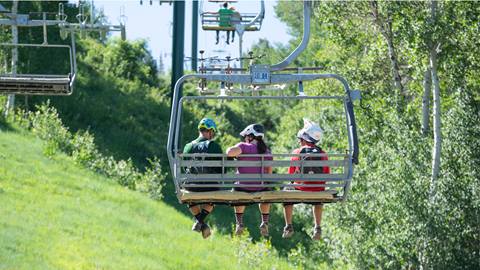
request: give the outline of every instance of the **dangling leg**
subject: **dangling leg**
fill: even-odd
[[[321,238],[321,221],[323,209],[323,204],[313,205],[313,213],[315,221],[315,225],[312,237],[313,240],[320,240]]]
[[[245,206],[234,206],[235,215],[236,223],[236,228],[235,233],[236,235],[240,235],[242,234],[244,230],[243,217],[245,209]]]
[[[294,231],[292,222],[293,216],[293,204],[284,204],[284,213],[285,225],[282,236],[284,238],[289,238],[293,235]]]
[[[192,230],[195,231],[200,232],[201,230],[201,225],[203,222],[204,221],[200,221],[200,215],[202,210],[200,206],[199,205],[191,204],[189,205],[189,209],[192,214],[195,218],[195,221],[192,227]]]
[[[268,203],[261,203],[260,202],[259,207],[262,217],[261,216],[262,221],[260,227],[260,232],[262,236],[267,237],[269,234],[268,228],[269,218],[270,204]]]
[[[198,216],[197,221],[198,219],[201,223],[201,228],[202,235],[204,239],[208,238],[211,234],[211,232],[210,228],[206,222],[205,224],[205,220],[209,214],[213,211],[214,207],[214,205],[212,204],[207,204],[203,205],[202,209]]]
[[[226,41],[227,44],[230,44],[229,40],[230,38],[230,31],[226,31],[227,38]]]
[[[219,37],[220,31],[218,30],[216,30],[216,44],[215,42],[216,46],[219,42]]]
[[[235,31],[236,30],[232,31],[232,38],[231,42],[233,43],[235,38]]]

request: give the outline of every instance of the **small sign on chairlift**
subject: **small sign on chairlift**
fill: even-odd
[[[267,84],[271,84],[270,67],[267,65],[252,65],[250,69],[251,76],[251,80],[253,85]]]

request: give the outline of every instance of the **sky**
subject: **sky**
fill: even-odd
[[[157,60],[162,57],[166,68],[170,68],[171,60],[173,5],[165,4],[160,5],[158,0],[154,0],[152,5],[149,4],[149,0],[143,0],[143,5],[140,5],[140,0],[94,0],[94,4],[97,10],[102,10],[112,24],[118,24],[120,15],[122,9],[126,19],[126,23],[127,39],[131,40],[140,39],[146,39],[153,56]],[[265,17],[261,31],[253,32],[247,32],[244,34],[243,43],[244,52],[261,38],[266,38],[272,43],[287,43],[291,37],[288,35],[286,25],[278,20],[274,13],[274,6],[278,0],[265,0]],[[224,57],[228,55],[234,57],[238,57],[238,36],[233,44],[225,45],[224,33],[221,34],[221,39],[219,44],[215,46],[215,31],[203,31],[199,21],[198,42],[198,50],[204,49],[206,52],[206,56],[217,56]],[[192,1],[187,0],[186,4],[185,37],[185,56],[191,56],[191,31]],[[256,13],[260,12],[260,1],[256,0],[241,0],[233,4],[239,12]],[[217,11],[222,3],[213,3],[206,1],[200,1],[200,10],[207,11]],[[120,34],[114,33],[113,37]]]

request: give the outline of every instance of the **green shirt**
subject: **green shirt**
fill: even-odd
[[[214,141],[210,141],[210,144],[209,142],[207,153],[216,154],[222,154],[223,152],[220,145]],[[206,141],[207,139],[201,136],[198,137],[198,138],[189,143],[185,145],[183,153],[187,154],[190,153],[191,153],[193,146],[194,145],[200,142]]]
[[[219,26],[222,27],[231,27],[231,17],[234,13],[235,12],[227,8],[223,8],[218,11],[219,15]]]

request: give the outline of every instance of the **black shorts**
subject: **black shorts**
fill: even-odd
[[[241,187],[236,187],[232,189],[234,190],[232,191],[237,191],[249,193],[253,193],[266,191],[270,191],[273,189],[269,188],[269,187],[257,190],[251,190],[245,189]]]
[[[217,191],[221,189],[217,187],[201,187],[202,184],[220,184],[217,182],[196,182],[194,183],[200,185],[197,187],[185,187],[184,189],[188,191],[195,192],[200,192]],[[189,184],[188,182],[187,184]]]

